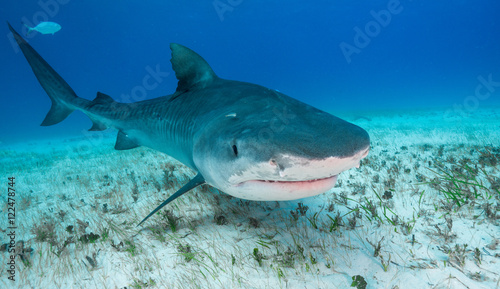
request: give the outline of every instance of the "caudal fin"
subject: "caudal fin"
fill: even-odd
[[[25,36],[28,36],[31,32],[35,30],[33,27],[31,27],[23,22],[22,23],[28,30]],[[9,28],[10,28],[10,24],[8,23],[9,24]],[[12,32],[12,29],[11,30]]]
[[[26,58],[39,82],[48,95],[52,102],[51,108],[41,125],[44,126],[48,126],[56,124],[62,121],[78,107],[78,102],[83,102],[84,100],[78,97],[72,89],[66,82],[41,56],[15,31],[11,25],[7,22],[8,26],[21,50]]]

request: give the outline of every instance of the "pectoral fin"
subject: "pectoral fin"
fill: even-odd
[[[165,206],[166,205],[180,196],[194,188],[205,183],[205,178],[204,180],[203,176],[199,173],[185,185],[156,208],[137,225],[138,226],[139,226],[155,213]]]
[[[119,131],[117,137],[117,139],[115,145],[115,149],[118,150],[127,150],[139,147],[139,145],[129,138],[127,134],[126,135],[123,131]]]

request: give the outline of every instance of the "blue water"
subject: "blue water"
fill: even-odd
[[[491,0],[477,1],[313,1],[257,1],[241,0],[199,1],[118,1],[73,1],[69,0],[25,1],[6,0],[0,9],[0,18],[11,23],[17,31],[26,33],[21,21],[34,25],[41,21],[52,21],[60,24],[63,29],[53,35],[32,34],[26,39],[60,74],[82,98],[93,99],[99,90],[119,101],[132,101],[172,94],[177,82],[170,66],[169,43],[176,42],[191,48],[203,56],[220,77],[251,82],[273,88],[326,111],[365,110],[439,107],[471,110],[500,103],[500,17],[500,2]],[[6,24],[2,24],[0,45],[1,69],[0,142],[5,142],[79,133],[92,125],[79,111],[55,127],[39,127],[50,106],[50,101],[36,80],[24,57],[13,43]],[[160,70],[148,88],[144,89],[143,79],[151,74],[151,70]]]

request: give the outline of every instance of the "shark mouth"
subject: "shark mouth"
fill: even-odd
[[[369,148],[360,151],[352,156],[343,158],[331,157],[315,160],[287,155],[282,155],[278,158],[253,166],[251,170],[230,177],[229,182],[229,186],[225,187],[223,191],[238,198],[254,200],[269,201],[279,201],[300,199],[313,196],[327,192],[334,187],[340,173],[354,167],[360,168],[360,160],[368,154]],[[278,164],[286,164],[283,166]]]
[[[250,180],[239,183],[233,186],[239,193],[243,194],[242,198],[256,200],[290,200],[314,196],[325,192],[334,187],[338,177],[338,174],[330,177],[318,179],[295,181],[269,180]]]
[[[285,186],[289,185],[294,186],[312,186],[326,182],[336,182],[338,175],[335,175],[330,177],[318,179],[309,180],[297,181],[293,181],[271,180],[250,180],[242,182],[236,185],[236,187],[242,186],[242,185],[250,183],[266,183],[262,185],[277,186]]]

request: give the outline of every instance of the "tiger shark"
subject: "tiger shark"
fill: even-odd
[[[207,62],[198,54],[186,47],[174,43],[170,45],[172,67],[178,80],[178,86],[173,94],[134,103],[119,103],[107,95],[99,92],[93,101],[78,97],[66,82],[9,24],[9,28],[42,87],[50,98],[52,105],[41,126],[54,125],[62,121],[75,110],[81,111],[93,121],[90,131],[99,131],[114,127],[118,132],[115,150],[126,150],[144,146],[168,154],[196,172],[196,176],[150,213],[138,226],[171,201],[194,188],[205,183],[235,197],[250,200],[270,201],[293,200],[321,194],[333,188],[340,173],[354,167],[359,167],[361,159],[368,155],[371,140],[365,130],[353,124],[288,96],[278,91],[250,83],[224,79],[217,76]]]

